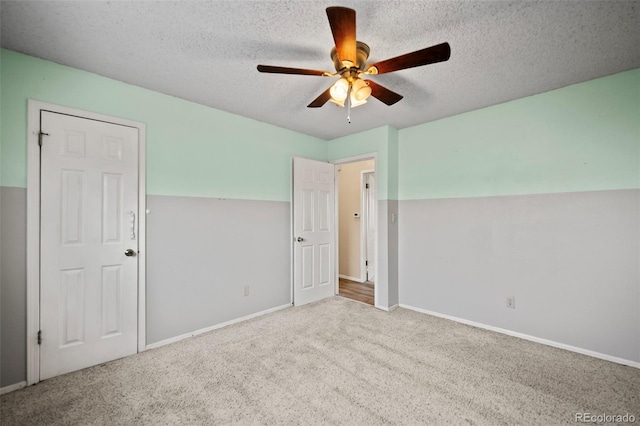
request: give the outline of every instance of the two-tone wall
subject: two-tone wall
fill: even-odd
[[[26,163],[27,98],[147,123],[147,345],[290,303],[290,211],[291,157],[296,156],[333,161],[374,153],[376,160],[378,207],[378,265],[376,306],[386,309],[399,304],[640,363],[640,70],[635,70],[399,131],[387,125],[328,142],[49,62],[2,50],[0,59],[1,107],[0,160],[0,387],[26,379]],[[506,309],[505,297],[515,296],[516,309]],[[242,296],[247,284],[251,295]]]
[[[630,71],[399,131],[399,284],[400,304],[522,334],[629,361],[640,362],[640,69]],[[515,309],[507,309],[505,298],[515,296]]]
[[[326,161],[327,149],[325,141],[84,72],[2,49],[0,58],[1,104],[0,272],[1,276],[0,387],[26,380],[26,242],[27,98],[146,123],[147,135],[147,261],[147,345],[258,312],[290,303],[290,211],[291,159],[294,155]],[[245,286],[250,286],[250,296],[243,296]]]

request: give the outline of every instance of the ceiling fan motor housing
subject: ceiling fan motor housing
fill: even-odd
[[[352,66],[357,68],[363,70],[370,53],[370,49],[368,44],[358,41],[356,43],[356,61],[357,63]],[[343,63],[339,60],[336,47],[333,47],[331,51],[330,56],[334,64],[335,69],[338,72],[344,68]]]

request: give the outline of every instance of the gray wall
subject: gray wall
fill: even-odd
[[[387,237],[388,248],[388,306],[393,307],[399,303],[399,298],[398,279],[399,275],[398,264],[398,240],[399,236],[398,229],[398,200],[387,200],[388,212],[387,222],[388,224],[388,239]],[[394,224],[392,217],[395,213],[396,217],[396,221]]]
[[[0,327],[0,388],[26,379],[26,189],[20,188],[0,187]]]
[[[530,335],[634,361],[640,362],[640,276],[640,190],[620,190],[556,194],[473,198],[399,201],[399,258],[400,303]],[[506,309],[505,296],[516,296],[516,309]]]
[[[147,218],[147,345],[156,342],[278,306],[290,303],[291,282],[290,277],[290,202],[231,200],[166,196],[147,196],[147,207],[150,211]],[[250,296],[243,296],[243,288],[250,285]]]
[[[147,239],[147,345],[156,342],[275,307],[290,303],[290,202],[230,200],[182,197],[147,196]],[[1,187],[0,256],[1,284],[0,387],[26,380],[26,189]],[[244,285],[250,286],[250,296],[243,296]]]
[[[378,200],[378,232],[377,236],[378,258],[378,274],[375,282],[377,297],[375,301],[375,305],[383,308],[391,308],[398,303],[398,228],[397,223],[391,223],[393,213],[398,214],[398,200]]]
[[[378,224],[377,242],[378,252],[378,267],[375,282],[375,305],[384,308],[389,308],[389,296],[388,292],[389,286],[389,256],[388,233],[389,223],[388,200],[378,200],[378,216],[377,220]]]
[[[640,190],[412,201],[379,200],[380,278],[389,281],[389,291],[381,295],[382,306],[393,306],[398,295],[400,303],[519,332],[631,360],[640,361],[639,284]],[[148,196],[147,237],[147,340],[149,344],[290,302],[290,206],[288,202],[225,200],[182,197]],[[2,187],[1,192],[1,323],[0,386],[6,386],[25,379],[26,287],[26,189]],[[516,310],[505,308],[505,296],[516,296]],[[391,223],[391,214],[398,209],[398,226]],[[243,286],[250,285],[250,296],[243,297]]]

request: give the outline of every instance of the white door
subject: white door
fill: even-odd
[[[376,202],[377,202],[375,182],[375,176],[373,172],[365,173],[365,187],[364,191],[365,197],[366,221],[366,263],[367,281],[371,282],[375,282],[375,258],[376,236]]]
[[[333,164],[300,158],[294,158],[293,165],[293,211],[294,245],[294,305],[302,305],[335,295],[335,257],[334,226],[335,220],[334,199],[335,190],[334,185],[335,177]]]
[[[138,130],[130,127],[50,112],[41,111],[41,131],[45,133],[41,149],[41,263],[40,276],[41,308],[40,319],[41,325],[40,380],[137,353],[137,229],[138,207]]]

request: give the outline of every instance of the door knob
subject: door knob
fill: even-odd
[[[304,238],[300,237],[297,237],[296,241],[299,242],[305,241],[304,240]]]
[[[135,251],[132,249],[128,249],[123,253],[127,256],[132,257],[130,256],[135,256]]]

